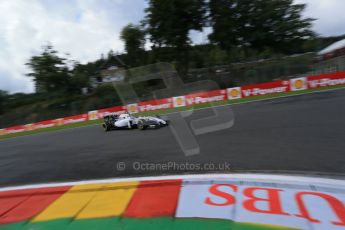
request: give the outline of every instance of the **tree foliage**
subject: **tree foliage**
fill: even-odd
[[[50,92],[59,91],[65,89],[69,82],[69,71],[66,65],[66,59],[59,57],[57,51],[53,49],[52,45],[48,45],[43,48],[43,52],[39,55],[31,57],[29,61],[26,65],[33,71],[27,74],[27,76],[32,77],[36,88],[36,92]]]
[[[129,24],[123,28],[121,32],[120,38],[124,43],[127,56],[132,66],[137,66],[140,62],[140,61],[143,57],[145,41],[145,33],[141,28],[140,26],[131,24]]]
[[[0,90],[0,114],[2,114],[5,110],[5,104],[7,97],[8,94],[7,91]]]
[[[184,73],[188,65],[189,57],[188,55],[191,41],[189,34],[191,30],[202,31],[204,24],[204,20],[206,8],[205,0],[149,0],[149,6],[145,10],[146,16],[143,22],[149,35],[150,40],[153,44],[154,56],[154,60],[161,60],[162,53],[160,47],[173,47],[171,54],[170,54],[177,63],[177,68]]]
[[[201,31],[204,25],[205,7],[205,0],[150,0],[148,8],[145,9],[146,15],[144,23],[150,36],[150,39],[154,46],[170,46],[179,48],[183,48],[190,43],[189,32],[193,30]]]
[[[305,4],[294,4],[292,0],[210,0],[209,5],[209,19],[214,31],[209,36],[210,41],[219,45],[224,49],[230,49],[233,47],[248,47],[262,51],[266,49],[270,49],[276,52],[287,53],[292,49],[297,50],[302,48],[304,42],[315,35],[311,30],[311,22],[314,20],[310,18],[303,18],[302,13],[305,8]]]
[[[125,49],[128,55],[129,54],[134,53],[140,50],[144,49],[145,41],[145,34],[141,27],[136,25],[130,24],[129,24],[123,28],[121,32],[120,38],[124,41],[125,47]]]
[[[76,94],[81,93],[81,88],[88,88],[90,84],[90,77],[93,77],[97,72],[94,64],[90,63],[83,65],[75,61],[60,57],[58,53],[51,45],[43,46],[43,50],[41,54],[31,57],[28,63],[25,64],[32,70],[27,75],[33,79],[37,93],[49,93],[62,94],[66,92],[73,94],[76,93]],[[98,63],[99,61],[94,62]]]
[[[90,78],[96,75],[95,70],[90,68],[90,65],[83,65],[79,63],[75,63],[71,72],[71,76],[69,79],[69,84],[67,88],[67,90],[71,93],[80,93],[81,89],[84,88],[88,88],[90,85]]]

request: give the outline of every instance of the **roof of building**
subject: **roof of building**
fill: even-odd
[[[317,54],[322,55],[323,55],[334,51],[342,48],[345,48],[345,39],[338,41],[334,43],[322,50]]]

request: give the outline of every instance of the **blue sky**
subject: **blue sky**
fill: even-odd
[[[31,80],[24,75],[29,71],[25,65],[31,55],[39,53],[41,46],[50,42],[60,53],[70,53],[72,58],[78,60],[83,63],[95,60],[100,57],[101,53],[107,53],[111,48],[115,51],[123,51],[123,45],[119,38],[119,34],[123,26],[129,23],[138,23],[144,16],[144,9],[147,5],[146,1],[140,0],[26,0],[0,0],[0,89],[12,92],[32,92],[34,88]],[[319,19],[314,23],[314,28],[320,35],[337,35],[345,33],[345,15],[343,11],[345,4],[345,0],[294,0],[299,3],[307,3],[308,5],[305,15]],[[206,42],[207,32],[202,33],[192,33],[192,37],[195,43]]]

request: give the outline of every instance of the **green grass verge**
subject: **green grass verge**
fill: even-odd
[[[262,100],[266,100],[278,98],[283,97],[300,95],[317,92],[327,91],[328,90],[345,88],[344,84],[339,86],[333,86],[316,89],[311,89],[299,91],[291,92],[280,93],[276,94],[266,95],[252,97],[226,101],[211,103],[197,104],[197,105],[181,107],[155,111],[146,112],[135,114],[138,115],[162,115],[171,113],[175,112],[186,111],[194,109],[199,109],[211,107],[216,106],[246,103],[249,102],[253,102]],[[66,129],[86,126],[90,125],[101,124],[103,120],[94,120],[92,121],[80,122],[72,124],[68,124],[59,126],[40,129],[18,133],[9,134],[1,136],[0,135],[0,139],[4,139],[35,134],[54,131]]]
[[[59,230],[63,229],[70,230],[102,230],[111,229],[134,230],[140,229],[161,230],[178,230],[182,229],[199,230],[208,230],[212,229],[223,230],[265,230],[286,229],[290,229],[292,228],[256,224],[236,222],[229,220],[195,218],[177,218],[167,217],[145,218],[124,218],[114,217],[112,218],[82,219],[80,220],[66,219],[62,219],[40,222],[22,222],[5,225],[0,225],[0,228],[6,230]]]
[[[94,120],[92,121],[88,121],[75,123],[52,127],[39,129],[30,131],[26,131],[18,133],[9,134],[1,136],[0,135],[0,139],[4,139],[16,137],[29,135],[47,132],[56,131],[65,129],[81,127],[90,125],[99,124],[101,123],[101,120]]]

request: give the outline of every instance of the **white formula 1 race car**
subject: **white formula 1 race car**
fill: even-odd
[[[111,130],[122,129],[133,129],[137,128],[141,130],[144,130],[148,128],[158,128],[163,127],[168,125],[168,121],[160,118],[159,116],[151,116],[139,117],[135,117],[127,113],[126,113],[119,115],[114,115],[116,114],[104,116],[104,122],[102,125],[104,129],[106,132]]]

